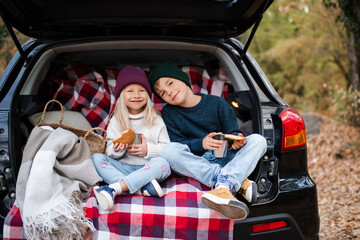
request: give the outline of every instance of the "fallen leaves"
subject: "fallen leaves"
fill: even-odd
[[[308,161],[309,173],[317,185],[320,220],[320,239],[360,239],[360,129],[349,126],[335,121],[326,117],[322,117],[321,128],[319,134],[310,134],[307,136],[308,150]]]

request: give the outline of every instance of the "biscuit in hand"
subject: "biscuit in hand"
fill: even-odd
[[[243,136],[234,135],[230,134],[224,134],[224,135],[226,139],[237,140],[246,140],[247,138]]]
[[[136,135],[134,131],[132,129],[128,128],[127,130],[123,131],[121,135],[117,138],[113,140],[113,144],[118,143],[129,144],[129,145],[133,143],[136,137]]]

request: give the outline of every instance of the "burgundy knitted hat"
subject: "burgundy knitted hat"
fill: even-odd
[[[125,67],[119,72],[119,73],[116,80],[116,86],[115,84],[114,94],[115,98],[118,98],[121,92],[127,85],[134,84],[138,84],[144,87],[146,90],[149,96],[151,97],[152,93],[150,85],[146,75],[144,71],[139,67],[129,65]]]

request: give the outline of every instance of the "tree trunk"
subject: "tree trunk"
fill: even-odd
[[[353,88],[353,90],[355,90],[360,91],[359,72],[359,65],[357,56],[356,45],[354,37],[354,35],[351,31],[349,34],[348,49],[349,66],[350,74],[350,81],[349,86],[350,84]]]
[[[353,112],[351,118],[352,122],[354,126],[360,126],[360,105],[358,101],[360,90],[360,83],[359,76],[360,70],[359,55],[360,57],[359,47],[356,43],[354,37],[354,35],[351,31],[349,34],[348,47],[349,69],[350,75],[349,84],[352,88],[353,93],[354,95],[352,105],[351,103]]]

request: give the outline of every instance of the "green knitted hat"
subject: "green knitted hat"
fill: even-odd
[[[161,99],[161,98],[156,92],[154,88],[155,83],[159,78],[164,77],[170,77],[182,81],[188,86],[191,88],[191,85],[190,80],[188,75],[177,67],[173,62],[167,61],[156,67],[152,72],[149,78],[149,82],[153,93],[158,97]]]

